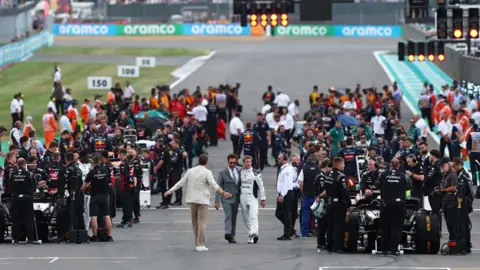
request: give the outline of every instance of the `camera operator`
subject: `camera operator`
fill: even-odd
[[[346,178],[343,172],[345,165],[344,159],[340,157],[335,157],[333,160],[333,169],[325,176],[324,186],[326,193],[326,197],[330,205],[327,213],[328,217],[327,244],[327,249],[328,253],[336,252],[337,253],[343,253],[342,247],[343,245],[343,241],[345,218],[347,210],[351,203],[346,186]]]
[[[36,189],[32,173],[26,170],[26,162],[23,158],[17,159],[17,168],[13,169],[9,178],[9,187],[12,194],[12,228],[13,244],[18,244],[21,237],[22,223],[23,221],[28,244],[34,244],[34,223],[33,217],[34,213],[33,204],[33,195]]]
[[[374,191],[377,191],[379,188],[380,173],[378,169],[378,165],[374,160],[370,159],[368,160],[367,169],[361,175],[360,185],[360,189],[364,192],[364,197],[369,197],[373,196]]]
[[[34,182],[35,183],[35,187],[39,186],[44,187],[42,186],[46,186],[47,181],[49,180],[48,175],[45,170],[42,169],[37,166],[37,161],[36,157],[32,156],[29,156],[28,161],[27,167],[30,172],[32,173]]]
[[[444,157],[441,161],[441,165],[443,176],[438,190],[442,203],[444,216],[449,234],[449,240],[455,240],[455,227],[456,221],[457,199],[455,195],[456,191],[457,191],[456,187],[458,182],[457,173],[453,169],[449,159]]]
[[[385,205],[381,211],[381,219],[383,238],[384,255],[387,255],[389,251],[391,255],[399,256],[400,254],[398,247],[400,243],[402,229],[406,212],[405,205],[405,192],[409,189],[409,185],[404,174],[400,172],[400,161],[394,157],[390,163],[390,170],[382,174],[380,178],[380,186],[381,195]]]
[[[104,218],[109,242],[113,242],[113,238],[111,236],[112,228],[112,224],[109,212],[110,212],[108,195],[109,193],[109,186],[112,185],[108,169],[101,165],[101,156],[95,155],[92,160],[93,169],[88,173],[82,187],[84,192],[89,185],[91,194],[90,207],[91,225],[93,234],[92,241],[98,241],[97,232],[98,226],[97,217]]]
[[[462,207],[457,218],[457,230],[460,234],[459,236],[465,240],[465,246],[467,254],[471,254],[471,232],[470,225],[471,223],[469,215],[473,210],[473,205],[474,193],[472,185],[473,185],[470,175],[467,171],[463,166],[463,160],[457,157],[453,159],[453,167],[457,174],[457,198],[461,200],[462,204],[461,207]]]

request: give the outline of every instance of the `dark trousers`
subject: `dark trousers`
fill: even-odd
[[[24,224],[25,234],[29,241],[35,239],[34,234],[34,230],[33,217],[34,213],[33,204],[33,197],[29,195],[24,195],[21,197],[17,195],[13,195],[12,200],[12,209],[11,213],[12,221],[12,232],[13,240],[18,241],[20,240],[21,236],[22,223]]]
[[[431,120],[431,108],[421,108],[421,117],[426,121],[428,121],[429,126],[431,130],[433,130],[434,124]]]
[[[292,217],[292,235],[296,234],[295,225],[296,222],[299,217],[298,204],[300,198],[301,197],[297,196],[296,192],[293,192],[292,206],[292,211],[291,209]],[[299,224],[301,224],[301,219],[299,219]]]
[[[325,215],[323,218],[317,219],[317,244],[320,246],[322,246],[326,244],[326,235],[328,224],[328,220]]]
[[[437,196],[430,195],[428,196],[430,207],[431,205],[432,212],[431,210],[432,214],[433,214],[437,215],[439,224],[439,230],[441,233],[442,229],[442,217],[440,213],[441,205],[441,199]]]
[[[328,222],[327,229],[327,250],[331,250],[333,249],[340,250],[342,247],[344,233],[345,219],[346,214],[347,210],[347,206],[343,203],[333,203],[330,208],[327,215]]]
[[[189,147],[185,147],[185,151],[187,152],[187,159],[184,160],[184,169],[185,171],[190,168],[192,168],[193,160],[193,153],[192,148],[190,145]],[[187,160],[188,158],[188,162]]]
[[[15,122],[18,121],[19,121],[19,114],[17,113],[13,113],[11,114],[12,120],[12,129],[15,125]]]
[[[440,140],[440,151],[441,157],[444,157],[445,148],[447,148],[449,152],[450,156],[452,156],[452,148],[450,139],[447,143],[442,137]]]
[[[284,232],[283,236],[288,237],[290,237],[292,232],[292,211],[293,191],[290,190],[283,198],[283,203],[277,202],[276,208],[275,215],[282,223],[284,227]]]
[[[170,173],[170,175],[168,185],[169,189],[173,187],[181,178],[182,172],[174,172],[174,171]],[[175,192],[175,203],[182,202],[183,190],[184,189],[180,188],[176,191]],[[174,195],[169,195],[167,199],[167,202],[170,203],[173,196]]]
[[[476,164],[476,160],[480,160],[480,153],[470,153],[469,155],[470,165],[472,176],[472,181],[475,186],[479,183],[479,179],[478,178],[477,173],[479,170],[480,169],[477,163]]]
[[[234,154],[238,154],[238,150],[239,140],[240,137],[237,135],[230,135],[230,139],[232,142],[233,152]]]
[[[263,170],[264,168],[268,163],[268,145],[266,146],[260,146],[259,149],[259,166],[260,170]]]
[[[217,119],[216,118],[209,121],[207,121],[207,132],[209,137],[210,145],[213,146],[217,146],[218,144],[217,132],[216,128],[217,122],[216,124]]]
[[[165,192],[168,191],[167,184],[169,177],[166,175],[163,174],[158,176],[158,189],[160,194],[161,192],[162,199],[161,206],[168,205],[169,205],[169,200],[168,202],[169,196],[164,195]]]
[[[406,211],[405,208],[405,201],[400,201],[398,202],[391,202],[387,203],[385,207],[381,211],[381,220],[382,238],[384,250],[385,251],[397,252],[399,244],[400,244],[402,228],[403,228]]]
[[[458,236],[456,234],[456,229],[457,219],[456,221],[457,215],[457,209],[456,205],[444,205],[443,210],[447,227],[449,234],[449,240],[456,240]]]
[[[134,190],[129,188],[122,191],[121,197],[122,211],[123,211],[122,222],[126,223],[131,221],[132,217],[133,205],[132,206],[133,196]]]
[[[55,100],[55,104],[57,112],[58,115],[63,114],[61,115],[65,114],[64,109],[64,104],[63,100]]]
[[[217,113],[219,118],[224,120],[225,123],[229,122],[227,120],[227,114],[226,109],[218,109],[218,112]]]
[[[140,211],[140,188],[138,187],[136,187],[133,192],[132,195],[132,199],[133,213],[135,217],[135,218],[139,218],[141,216]]]

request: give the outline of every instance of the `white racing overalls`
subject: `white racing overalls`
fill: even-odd
[[[258,199],[254,195],[254,184],[256,181],[258,188],[258,197],[262,200],[266,200],[265,192],[262,178],[260,173],[252,168],[248,169],[242,169],[240,173],[241,185],[241,190],[240,201],[244,223],[247,231],[249,234],[250,240],[251,242],[253,237],[258,235],[259,228],[258,215]]]

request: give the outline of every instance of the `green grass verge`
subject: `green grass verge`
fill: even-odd
[[[101,47],[86,47],[64,46],[54,46],[50,47],[45,47],[38,51],[38,53],[60,55],[105,55],[128,56],[155,56],[159,57],[166,56],[199,56],[206,55],[210,52],[207,50],[197,49],[175,48],[139,48],[119,47],[115,48]]]
[[[4,113],[4,117],[0,118],[0,124],[9,128],[11,127],[10,104],[14,94],[20,92],[24,93],[24,102],[25,116],[32,116],[34,125],[39,136],[43,137],[43,127],[41,121],[42,116],[46,113],[47,104],[51,95],[52,87],[52,74],[53,64],[49,62],[25,62],[0,72],[0,108]],[[174,67],[158,66],[155,68],[141,68],[140,74],[140,78],[119,78],[116,76],[117,72],[117,65],[107,64],[67,63],[58,63],[62,71],[62,84],[66,87],[72,89],[72,96],[82,104],[85,97],[93,99],[94,95],[99,93],[104,94],[104,102],[108,90],[87,90],[87,76],[112,76],[112,83],[119,82],[124,86],[124,81],[129,80],[137,93],[142,96],[149,97],[150,89],[157,84],[164,84],[172,79],[171,72],[175,69]]]

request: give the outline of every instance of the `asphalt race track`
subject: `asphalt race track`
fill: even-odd
[[[280,242],[275,239],[283,233],[282,224],[274,217],[275,203],[275,173],[273,168],[267,168],[263,174],[267,197],[267,207],[260,210],[260,231],[258,245],[250,245],[246,243],[248,236],[244,228],[241,213],[238,218],[237,244],[229,244],[224,240],[223,221],[223,212],[211,208],[205,243],[210,250],[204,253],[195,252],[189,212],[186,207],[166,210],[144,210],[141,223],[130,229],[114,229],[114,243],[69,244],[45,244],[41,246],[11,246],[6,244],[0,247],[0,268],[12,270],[22,269],[62,269],[77,270],[109,268],[117,270],[124,269],[171,269],[175,270],[194,269],[218,270],[223,269],[238,270],[243,269],[260,270],[359,269],[480,269],[477,265],[480,240],[480,226],[476,225],[480,220],[480,212],[473,212],[472,217],[473,227],[472,232],[473,254],[468,256],[417,255],[410,254],[399,257],[383,257],[366,254],[319,254],[316,250],[316,239],[285,241]],[[395,40],[355,39],[295,39],[274,38],[266,40],[217,40],[183,41],[160,39],[113,41],[97,39],[90,41],[81,39],[58,41],[58,45],[133,46],[197,47],[215,49],[218,53],[201,68],[178,85],[177,89],[187,87],[191,89],[198,85],[204,89],[209,85],[217,85],[221,83],[242,83],[240,98],[244,108],[243,121],[252,121],[262,104],[260,98],[267,85],[273,85],[275,89],[288,93],[292,99],[299,99],[302,106],[308,104],[308,94],[316,83],[325,93],[329,86],[354,87],[357,82],[365,87],[373,85],[380,87],[390,82],[371,53],[376,50],[389,50],[395,48]],[[209,149],[211,170],[217,171],[226,166],[225,158],[232,148],[229,141],[224,141],[216,148]],[[403,106],[403,124],[407,125],[411,114],[407,107]],[[154,201],[158,203],[159,197],[155,196]],[[480,208],[480,203],[476,203],[476,208]],[[444,233],[443,239],[448,239]]]

